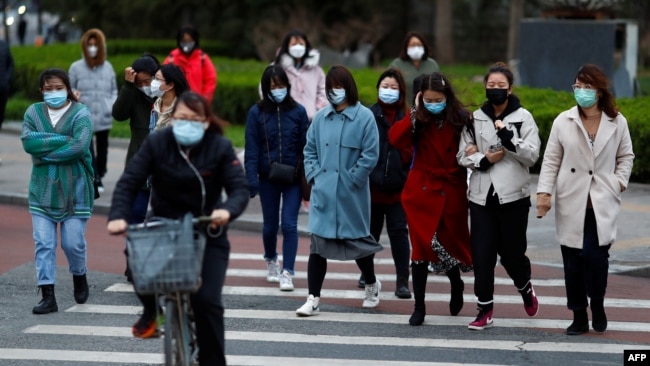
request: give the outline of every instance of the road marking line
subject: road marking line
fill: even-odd
[[[39,349],[22,349],[0,348],[0,359],[27,360],[62,361],[79,362],[102,362],[128,364],[136,363],[145,364],[159,364],[164,363],[164,358],[162,354],[144,353],[114,352],[103,352],[89,351],[67,350]]]
[[[0,348],[0,359],[11,360],[36,360],[82,362],[94,362],[140,364],[163,364],[163,354],[139,353],[105,352],[35,349],[22,349]],[[406,361],[359,360],[361,359],[304,358],[257,356],[226,355],[227,363],[245,366],[261,365],[270,366],[302,366],[317,363],[318,365],[341,366],[357,365],[362,366],[403,366]],[[407,364],[417,366],[440,366],[444,365],[457,366],[461,363],[449,363],[408,361]],[[461,364],[468,366],[481,366],[486,364]],[[501,366],[491,364],[489,366]]]
[[[485,349],[505,351],[565,352],[570,352],[622,354],[625,349],[650,349],[648,346],[631,345],[627,344],[548,342],[531,342],[500,340],[433,339],[429,338],[385,337],[328,335],[314,335],[295,333],[226,331],[226,340],[295,343],[382,346],[442,348],[466,349]],[[128,328],[88,326],[40,325],[28,328],[23,332],[31,334],[57,334],[87,336],[103,336],[132,337]]]
[[[278,287],[229,286],[224,286],[223,291],[224,295],[274,296],[307,298],[307,289],[297,289],[291,292],[284,291],[280,291]],[[645,309],[650,308],[650,300],[634,299],[627,299],[605,298],[605,307],[624,308],[636,308]],[[364,293],[362,289],[354,290],[343,290],[323,289],[321,298],[325,299],[329,298],[334,299],[363,299]],[[539,303],[545,305],[566,306],[566,297],[540,296],[537,290]],[[522,300],[520,295],[500,295],[496,294],[494,298],[495,303],[504,304],[522,304]],[[425,298],[427,302],[443,302],[448,303],[450,299],[450,293],[426,293]],[[133,286],[128,283],[117,283],[108,287],[103,291],[112,292],[133,292]],[[379,298],[383,301],[398,301],[402,302],[406,300],[396,298],[392,292],[381,292]],[[475,303],[477,298],[473,295],[465,294],[463,299],[467,303]]]
[[[225,309],[225,318],[234,318],[276,320],[289,320],[298,321],[302,320],[353,323],[407,324],[409,315],[391,314],[348,313],[338,312],[321,312],[317,316],[306,318],[298,318],[294,311],[259,310]],[[496,317],[495,322],[496,326],[507,328],[516,328],[565,329],[570,319],[512,318],[502,318]],[[82,304],[69,307],[65,312],[84,313],[118,314],[125,315],[139,315],[142,311],[142,307]],[[475,318],[471,317],[444,316],[427,315],[425,325],[459,326],[464,327]],[[608,321],[608,330],[613,331],[636,332],[650,332],[650,324],[639,322],[630,322]]]

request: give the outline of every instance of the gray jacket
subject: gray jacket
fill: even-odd
[[[116,76],[113,67],[105,58],[105,42],[103,34],[97,29],[91,29],[82,36],[82,47],[83,55],[82,59],[76,61],[70,66],[69,75],[72,89],[80,92],[80,102],[88,106],[93,124],[94,132],[103,131],[111,129],[113,120],[112,113],[112,106],[117,97],[117,89]],[[97,56],[93,58],[89,57],[86,47],[86,42],[89,36],[94,36],[98,41],[98,46],[99,50]]]
[[[485,171],[477,170],[489,146],[498,143],[498,138],[493,121],[480,109],[474,112],[474,136],[465,128],[462,133],[457,159],[459,164],[472,170],[469,186],[468,197],[470,201],[485,206],[490,185],[494,185],[494,191],[498,196],[501,204],[512,202],[530,196],[529,178],[529,168],[535,164],[539,157],[540,145],[540,140],[537,127],[532,115],[525,108],[520,108],[505,117],[503,122],[514,135],[511,141],[517,151],[506,150],[505,157]],[[470,142],[476,144],[479,151],[471,155],[465,154],[465,149]]]

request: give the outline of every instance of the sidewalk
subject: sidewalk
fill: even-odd
[[[619,219],[618,239],[610,251],[610,272],[650,278],[650,185],[631,183],[623,196],[622,210]],[[9,204],[26,205],[31,163],[29,155],[24,152],[19,137],[21,122],[5,121],[0,136],[0,157],[2,161],[0,168],[0,204]],[[553,211],[542,220],[536,219],[534,207],[530,209],[528,233],[528,255],[534,264],[562,267],[562,260],[559,247],[555,239],[554,215]],[[106,215],[109,210],[113,189],[124,167],[126,152],[128,141],[121,139],[111,139],[109,143],[108,171],[103,180],[105,191],[95,203],[95,214]],[[234,229],[261,232],[262,224],[261,206],[258,197],[252,199],[243,215],[230,225]],[[301,235],[307,235],[308,214],[300,212],[298,230]],[[385,233],[380,241],[388,248],[388,239]],[[533,191],[534,193],[537,176],[532,176]]]

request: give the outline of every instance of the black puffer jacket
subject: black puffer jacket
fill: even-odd
[[[388,140],[388,131],[391,126],[384,116],[380,104],[373,104],[370,108],[375,116],[380,139],[379,146],[380,150],[378,162],[369,177],[371,186],[376,187],[386,193],[393,193],[400,192],[405,184],[409,169],[409,164],[404,164],[400,150],[392,146]],[[400,120],[404,117],[404,113],[399,111],[396,116],[396,121]]]
[[[242,167],[229,140],[211,130],[207,130],[201,142],[191,148],[188,154],[189,162],[182,155],[171,128],[167,128],[149,134],[138,151],[127,165],[123,174],[117,183],[112,200],[109,220],[130,218],[132,204],[139,188],[143,186],[150,174],[152,178],[152,191],[151,204],[154,216],[177,219],[190,211],[194,216],[209,215],[214,209],[221,208],[229,210],[232,221],[243,212],[249,200],[247,181]],[[205,195],[202,195],[201,180],[196,176],[198,171],[205,186]],[[222,189],[226,191],[228,197],[224,202],[221,195]]]

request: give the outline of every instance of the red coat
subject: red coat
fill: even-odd
[[[439,241],[449,254],[465,265],[472,266],[468,219],[466,168],[459,166],[456,159],[460,137],[449,123],[443,123],[440,131],[435,123],[424,129],[415,146],[409,114],[396,124],[389,130],[389,142],[400,149],[415,147],[415,158],[402,193],[401,201],[406,214],[412,248],[412,261],[440,261],[431,248],[432,237],[437,233]]]
[[[188,55],[177,48],[170,53],[164,61],[164,64],[172,63],[180,68],[184,72],[190,88],[193,91],[200,94],[207,99],[210,104],[212,101],[214,92],[217,85],[217,72],[210,58],[206,53],[199,49],[195,49]]]

